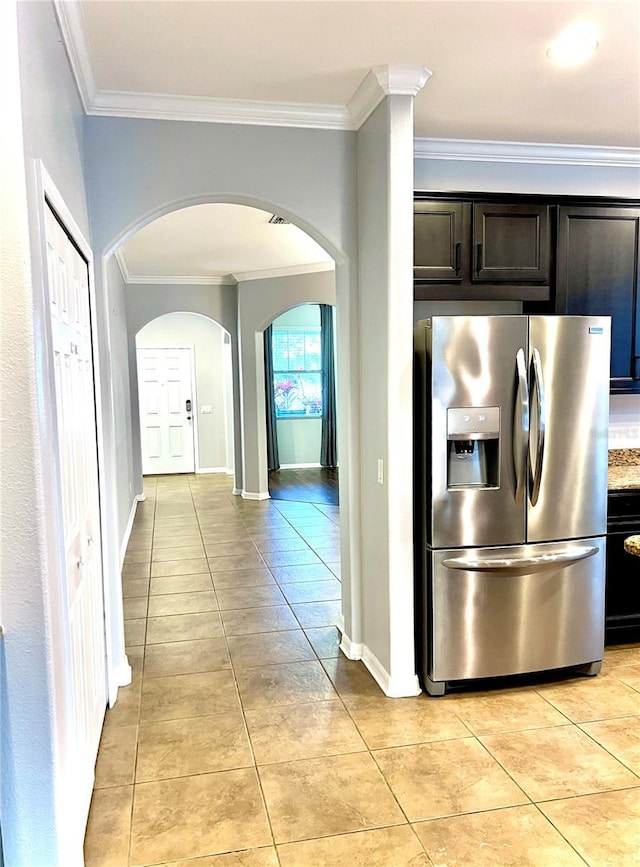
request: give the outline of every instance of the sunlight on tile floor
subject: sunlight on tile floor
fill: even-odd
[[[85,847],[86,867],[165,865],[180,867],[455,867],[640,865],[640,645],[608,649],[601,676],[483,693],[461,693],[443,698],[386,699],[364,667],[339,655],[336,622],[340,608],[338,507],[282,501],[251,502],[233,496],[226,476],[177,476],[145,480],[146,502],[140,503],[123,570],[126,643],[134,677],[105,719]]]

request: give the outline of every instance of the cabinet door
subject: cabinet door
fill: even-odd
[[[608,315],[612,316],[611,390],[625,392],[640,391],[640,305],[638,295],[640,280],[638,253],[640,208],[580,208],[562,207],[559,212],[556,299],[556,312],[579,315]]]
[[[549,207],[545,205],[478,204],[473,204],[473,233],[474,255],[472,274],[473,281],[500,283],[540,282],[547,283],[549,279]]]
[[[468,252],[465,248],[464,242],[465,224],[468,220],[468,206],[460,202],[414,202],[414,279],[421,282],[452,283],[461,283],[468,264]]]
[[[616,532],[607,534],[606,611],[606,643],[615,643],[623,641],[636,641],[640,639],[640,584],[637,579],[638,571],[638,558],[624,551],[624,540],[636,530],[629,530],[622,532]],[[636,531],[640,532],[639,526]]]

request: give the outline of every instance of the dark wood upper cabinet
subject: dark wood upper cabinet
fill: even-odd
[[[543,301],[549,299],[549,206],[545,204],[492,203],[437,199],[414,201],[414,268],[415,298],[464,299],[486,300],[503,299]]]
[[[531,282],[548,283],[550,255],[549,236],[549,205],[530,205],[473,203],[473,257],[472,280],[495,283],[522,283]]]
[[[640,265],[639,261],[640,209],[631,207],[560,207],[558,217],[558,238],[555,312],[579,315],[611,315],[612,322],[611,391],[621,393],[640,392]]]
[[[429,282],[462,283],[463,274],[468,266],[468,250],[463,250],[468,230],[469,216],[469,205],[458,202],[414,202],[414,279]]]

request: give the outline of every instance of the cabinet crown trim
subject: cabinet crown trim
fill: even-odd
[[[415,138],[414,143],[414,155],[416,159],[442,159],[462,161],[509,162],[536,164],[607,166],[640,168],[640,148],[564,144],[515,142],[429,138]]]

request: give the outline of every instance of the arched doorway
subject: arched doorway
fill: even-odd
[[[174,312],[157,317],[142,327],[136,334],[137,371],[141,461],[143,475],[180,473],[180,472],[233,474],[234,460],[233,380],[232,375],[231,334],[209,317],[189,312]]]
[[[264,333],[267,450],[270,495],[278,499],[337,506],[339,501],[337,469],[335,375],[334,307],[330,304],[309,302],[292,308],[275,318]]]
[[[349,396],[356,386],[351,377],[354,344],[351,332],[354,325],[350,299],[350,270],[343,254],[315,229],[282,208],[244,196],[199,196],[160,207],[132,223],[107,246],[101,273],[105,300],[108,306],[110,289],[107,272],[114,253],[139,229],[161,216],[192,205],[207,202],[238,202],[278,212],[312,235],[335,258],[338,316],[338,343],[345,347],[338,373],[341,394]],[[359,563],[359,532],[355,528],[359,520],[358,487],[351,476],[358,471],[357,463],[349,465],[349,457],[353,452],[356,418],[351,409],[351,403],[347,396],[348,411],[342,415],[339,436],[345,444],[341,449],[342,459],[341,500],[342,572],[343,576],[342,613],[337,619],[341,628],[346,624],[351,639],[357,639],[359,632],[359,589],[353,590],[351,585],[354,581],[359,588],[359,573],[352,565]],[[257,329],[253,329],[253,339],[247,340],[247,335],[237,331],[237,341],[233,342],[233,323],[229,328],[235,350],[234,363],[234,397],[241,397],[241,408],[246,405],[260,373],[257,363],[260,348],[255,339],[265,325],[277,311],[263,309]],[[240,420],[236,412],[235,440],[236,478],[234,493],[253,493],[245,487],[247,478],[260,479],[266,445],[264,436],[256,438],[257,448],[251,451],[247,446],[248,432],[247,414],[240,411]],[[195,298],[194,292],[164,294],[157,309],[161,313],[185,310],[185,294]],[[205,315],[211,315],[212,308],[229,310],[223,299],[212,299],[210,292]],[[131,309],[127,309],[129,331],[136,329],[136,322],[143,324],[138,310],[133,317]],[[141,493],[141,466],[134,469],[134,483]],[[189,305],[192,312],[205,312],[201,306]],[[242,362],[237,351],[241,342],[243,353]],[[252,427],[257,434],[259,426],[255,420]],[[266,492],[266,466],[264,472],[264,488]],[[130,341],[129,354],[131,359],[133,348]],[[239,382],[241,375],[243,380],[242,391]],[[262,298],[257,296],[259,309]],[[281,304],[281,310],[291,305]],[[215,313],[212,318],[222,321]],[[241,453],[243,461],[237,460]]]

